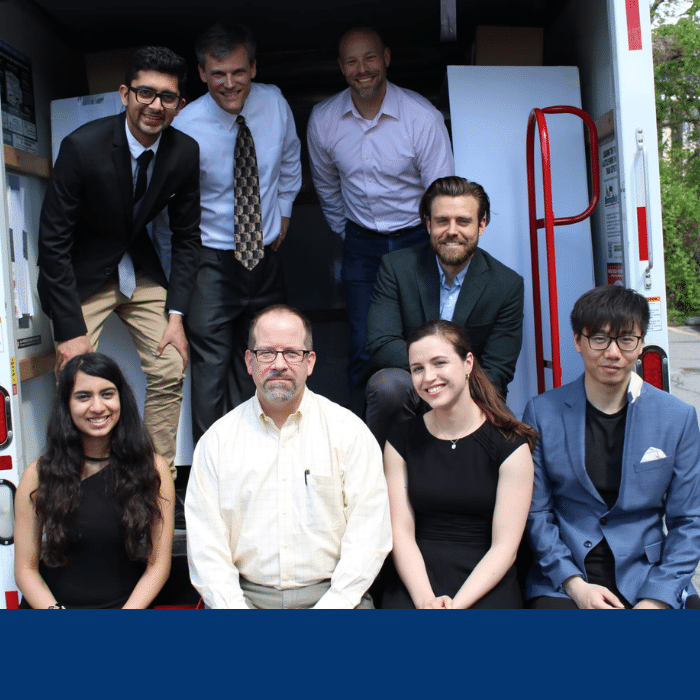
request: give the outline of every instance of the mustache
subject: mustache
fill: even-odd
[[[283,378],[288,379],[292,378],[292,375],[288,371],[283,369],[284,370],[271,370],[269,376],[268,374],[267,380]]]

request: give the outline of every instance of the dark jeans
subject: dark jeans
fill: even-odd
[[[253,396],[255,387],[246,367],[244,359],[250,322],[258,312],[273,304],[284,303],[285,299],[282,269],[278,254],[266,245],[264,258],[250,271],[235,259],[234,251],[202,248],[195,289],[189,313],[186,317],[191,362],[192,384],[191,395],[193,440],[195,444],[212,424],[237,405]]]
[[[348,353],[349,357],[348,373],[351,393],[357,383],[363,368],[369,358],[366,348],[367,338],[367,320],[373,291],[382,256],[390,252],[419,245],[428,241],[427,229],[422,225],[413,228],[398,236],[391,236],[371,233],[348,219],[345,229],[345,238],[343,248],[341,277],[345,285],[346,305],[350,336]]]

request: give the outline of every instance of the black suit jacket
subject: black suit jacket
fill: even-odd
[[[86,334],[80,303],[99,289],[115,271],[125,251],[129,252],[136,266],[141,268],[159,284],[168,289],[166,307],[184,313],[188,311],[198,264],[200,246],[199,147],[195,140],[171,127],[162,132],[150,182],[135,220],[133,216],[133,182],[130,152],[125,131],[125,112],[85,124],[64,139],[49,182],[41,213],[39,237],[39,293],[43,309],[52,318],[55,338],[58,342]],[[172,266],[169,282],[145,226],[166,206],[168,210],[172,232]]]
[[[522,277],[486,252],[477,248],[471,261],[456,303],[453,321],[466,328],[474,353],[488,377],[505,398],[508,384],[512,379],[522,342],[524,287]],[[368,367],[370,373],[386,367],[409,368],[406,341],[411,332],[426,321],[440,319],[440,278],[435,254],[428,244],[391,253],[383,257],[374,290],[368,318],[368,350],[371,356]]]

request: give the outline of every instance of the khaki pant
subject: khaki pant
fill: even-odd
[[[165,310],[166,290],[141,271],[136,272],[136,288],[131,299],[127,299],[119,290],[117,275],[113,275],[107,283],[82,303],[83,316],[87,327],[88,339],[97,352],[100,334],[108,316],[114,312],[127,327],[135,344],[147,380],[144,413],[144,422],[152,437],[157,452],[167,460],[174,479],[177,473],[174,465],[177,431],[181,406],[184,369],[182,358],[172,345],[167,345],[160,357],[154,355],[167,325],[167,315]],[[111,349],[105,346],[100,351],[113,356]]]
[[[264,609],[303,609],[312,608],[330,588],[330,580],[294,589],[280,590],[272,587],[268,587],[253,583],[241,577],[239,581],[244,594],[245,600],[249,608]],[[373,609],[374,605],[370,595],[366,593],[356,607],[358,609]]]

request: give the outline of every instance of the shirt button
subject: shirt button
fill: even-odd
[[[585,541],[584,543],[584,547],[589,548],[593,547],[592,546],[592,543],[589,541]]]

